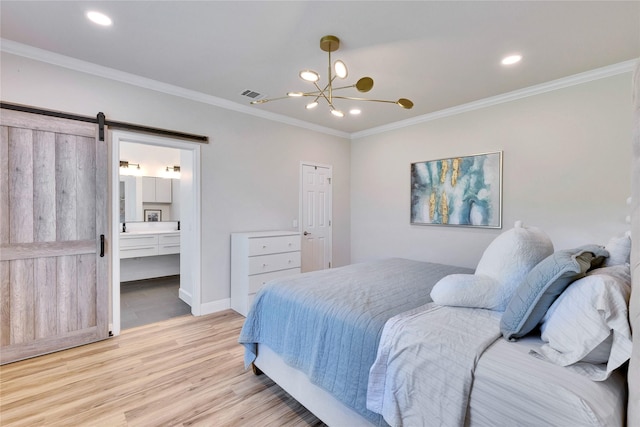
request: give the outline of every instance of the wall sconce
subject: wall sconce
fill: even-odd
[[[167,178],[180,179],[180,166],[175,165],[173,166],[167,166],[165,171],[165,175]]]
[[[128,161],[124,161],[122,159],[119,163],[121,168],[127,168],[130,166],[136,166],[138,170],[139,168],[140,170],[140,164],[130,163]]]
[[[142,171],[140,165],[141,164],[131,163],[127,161],[120,160],[119,164],[121,169],[121,174],[124,175],[141,175]],[[133,166],[137,167],[134,169],[130,169],[130,167],[134,167]]]

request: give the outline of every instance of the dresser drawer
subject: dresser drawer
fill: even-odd
[[[158,247],[158,255],[175,254],[181,253],[180,252],[180,245],[179,243],[177,244],[159,244]]]
[[[292,252],[288,253],[284,253],[251,257],[249,259],[249,275],[257,274],[300,267],[300,252]]]
[[[275,236],[268,237],[250,238],[249,241],[249,256],[287,252],[296,251],[300,250],[301,241],[300,239],[300,235],[296,234],[295,235]]]
[[[267,273],[260,274],[249,276],[249,286],[248,293],[253,294],[257,292],[265,283],[271,280],[293,275],[301,273],[301,268],[292,268],[292,269],[276,271]]]
[[[121,235],[119,239],[120,243],[120,248],[134,247],[141,246],[149,246],[158,244],[158,235],[152,234],[145,234],[143,235]]]
[[[129,258],[140,257],[153,256],[158,255],[158,245],[152,245],[150,246],[122,247],[120,249],[120,259]]]
[[[161,245],[180,245],[180,235],[181,234],[178,233],[174,234],[163,234],[159,235],[159,240],[158,244]]]

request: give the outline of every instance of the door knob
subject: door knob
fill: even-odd
[[[303,235],[306,236],[310,234],[312,234],[306,231],[304,231]]]

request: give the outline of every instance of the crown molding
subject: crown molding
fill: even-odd
[[[314,131],[344,138],[349,139],[351,134],[282,115],[253,108],[221,98],[173,85],[146,78],[89,62],[62,55],[6,39],[0,38],[0,50],[4,52],[81,72],[151,90],[222,108]]]
[[[441,110],[431,113],[377,127],[351,134],[351,140],[356,139],[403,128],[459,114],[492,106],[573,86],[633,71],[638,60],[630,60],[588,71],[551,81],[495,96]]]
[[[253,108],[221,98],[161,82],[55,53],[6,39],[0,38],[0,50],[4,52],[82,72],[171,95],[253,116],[351,140],[404,128],[423,123],[532,96],[573,86],[633,71],[638,60],[630,60],[573,75],[548,82],[453,107],[427,114],[354,133],[344,132],[281,115]]]

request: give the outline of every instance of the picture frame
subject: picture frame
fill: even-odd
[[[144,209],[144,221],[147,222],[158,222],[162,221],[162,211],[158,209]]]
[[[447,158],[411,163],[410,180],[411,180],[410,223],[416,225],[431,225],[491,228],[502,228],[502,181],[503,151]]]

